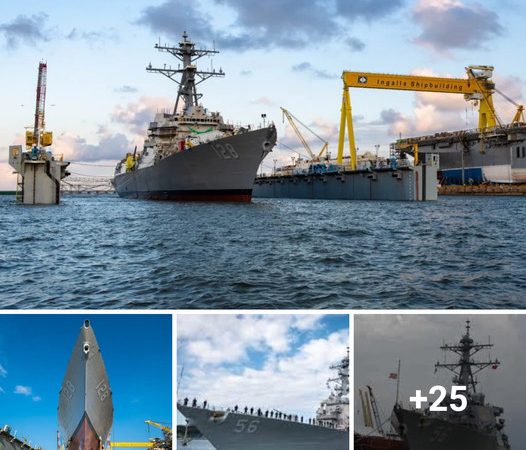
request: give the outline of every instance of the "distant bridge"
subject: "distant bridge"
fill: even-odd
[[[61,189],[62,193],[73,193],[96,194],[103,194],[114,193],[115,191],[111,183],[112,177],[102,176],[76,176],[74,177],[70,176],[65,178],[61,181]]]

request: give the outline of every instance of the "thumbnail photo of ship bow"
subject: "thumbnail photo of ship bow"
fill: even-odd
[[[171,450],[172,446],[171,401],[171,315],[113,315],[36,314],[20,315],[0,314],[0,393],[3,399],[0,414],[0,450],[38,450],[56,448],[60,450],[108,450],[127,447]],[[135,367],[147,358],[159,368],[157,374],[130,373],[130,367]],[[25,329],[24,339],[19,339],[19,329]],[[131,345],[134,349],[134,355],[127,351]]]
[[[244,449],[263,450],[273,448],[288,450],[308,449],[313,450],[349,450],[349,359],[345,327],[346,315],[339,318],[313,317],[307,329],[298,323],[302,318],[290,316],[269,316],[244,316],[236,318],[225,316],[210,320],[208,315],[201,318],[186,316],[178,321],[181,332],[179,349],[181,369],[179,391],[190,394],[178,400],[177,408],[179,412],[178,439],[178,448],[229,450],[240,450]],[[240,353],[239,360],[227,368],[221,364],[219,355],[211,361],[194,353],[195,348],[215,345],[217,340],[212,337],[203,337],[200,343],[186,341],[197,322],[208,323],[212,330],[218,331],[236,324],[242,329],[253,324],[258,328],[273,321],[281,322],[283,339],[295,339],[294,332],[301,344],[290,343],[291,347],[289,351],[264,348],[270,343],[264,338],[259,341],[243,343],[247,346],[243,351],[250,353],[257,352],[244,369],[237,365],[245,358]],[[211,375],[219,378],[198,397],[193,395],[198,389],[192,382],[201,387],[203,380],[199,379],[200,366],[209,368]],[[317,399],[312,390],[307,389],[323,374],[327,374],[326,392],[322,394],[323,388],[317,385],[314,391],[325,396]],[[319,357],[320,361],[313,361],[314,351],[319,352],[328,342],[333,342],[336,348],[331,351],[332,356]],[[282,379],[285,386],[277,386],[274,393],[262,391]],[[229,399],[230,407],[214,406],[217,398]],[[314,343],[310,330],[317,327],[321,337]],[[232,393],[230,384],[235,380],[240,392]],[[328,367],[321,367],[322,361],[333,360],[339,355]],[[302,397],[301,404],[294,405],[291,399]],[[315,410],[308,411],[303,405],[316,405]],[[309,360],[314,367],[304,367]],[[183,325],[189,319],[194,325]],[[294,372],[295,363],[300,374]],[[226,353],[223,358],[230,359]],[[223,389],[216,391],[223,384]]]

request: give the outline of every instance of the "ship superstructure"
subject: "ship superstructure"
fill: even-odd
[[[348,353],[339,364],[330,367],[337,371],[337,375],[328,381],[331,391],[327,399],[322,401],[314,419],[307,419],[297,415],[284,413],[276,410],[264,411],[260,408],[232,408],[215,410],[206,407],[206,401],[203,407],[197,405],[197,401],[190,402],[186,399],[177,405],[179,411],[186,417],[188,425],[195,426],[205,438],[209,440],[216,450],[348,450],[350,442],[349,435],[349,358]]]
[[[392,419],[393,424],[408,444],[410,450],[464,450],[468,449],[479,450],[511,450],[507,435],[503,431],[505,421],[502,417],[503,408],[486,403],[484,394],[478,391],[475,375],[488,367],[497,368],[501,363],[497,360],[488,359],[484,361],[477,361],[473,356],[482,350],[492,348],[492,343],[484,344],[475,343],[470,333],[470,324],[468,320],[465,333],[457,344],[445,344],[440,348],[447,352],[455,353],[458,357],[458,361],[453,363],[437,363],[435,367],[450,370],[454,375],[452,381],[454,386],[461,386],[466,388],[465,395],[467,402],[467,406],[462,412],[455,412],[448,406],[453,402],[448,395],[439,405],[447,407],[446,411],[432,412],[427,409],[422,412],[415,410],[405,409],[399,404],[394,407]]]
[[[336,371],[336,376],[327,380],[327,387],[331,389],[331,392],[327,399],[321,402],[316,414],[316,420],[333,428],[345,430],[349,428],[349,359],[348,354],[341,362],[332,366],[331,369]]]
[[[160,73],[178,84],[178,92],[173,112],[158,112],[148,128],[148,134],[142,151],[130,153],[117,165],[113,183],[118,194],[123,197],[168,200],[203,200],[250,201],[255,176],[260,163],[276,144],[276,130],[273,124],[257,128],[250,126],[235,126],[225,122],[219,112],[209,112],[199,101],[202,96],[196,89],[196,85],[212,77],[222,77],[226,74],[221,70],[202,71],[197,69],[196,61],[203,56],[218,53],[217,50],[198,49],[185,32],[178,47],[155,45],[156,50],[169,53],[181,61],[182,65],[176,69],[171,67],[155,68],[150,64],[146,69],[150,72]]]

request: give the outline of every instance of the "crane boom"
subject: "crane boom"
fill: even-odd
[[[145,420],[145,423],[149,425],[153,426],[162,430],[163,432],[168,433],[172,433],[172,429],[171,428],[156,422],[149,420]]]
[[[36,103],[35,110],[34,125],[32,130],[26,128],[26,147],[38,149],[40,146],[45,147],[52,144],[52,132],[45,132],[45,107],[47,84],[47,63],[40,61],[38,71],[38,76],[36,92]]]
[[[344,86],[343,91],[338,152],[337,160],[340,165],[343,160],[343,149],[345,137],[345,127],[348,131],[352,170],[356,170],[356,152],[350,100],[349,87],[379,89],[400,90],[426,92],[463,94],[465,99],[469,101],[479,101],[479,130],[495,127],[500,122],[494,108],[492,95],[495,91],[495,84],[491,79],[494,67],[490,66],[468,66],[466,70],[467,78],[453,78],[413,75],[405,75],[344,71],[342,77]]]
[[[327,151],[328,146],[328,142],[326,141],[300,120],[286,109],[282,107],[280,107],[284,115],[287,119],[291,126],[306,150],[309,156],[313,160],[319,160],[322,154]],[[316,156],[314,153],[300,131],[296,123],[297,122],[300,124],[310,132],[317,138],[324,143],[324,144],[320,152]]]
[[[46,97],[47,75],[47,64],[42,61],[39,65],[37,86],[36,93],[35,122],[34,120],[34,136],[36,141],[36,145],[39,146],[39,136],[41,131],[43,131],[45,124],[45,101]]]
[[[383,425],[380,416],[377,403],[371,386],[367,386],[367,388],[369,392],[369,397],[376,424],[377,428],[377,429],[383,437],[385,435],[385,431],[383,429]]]

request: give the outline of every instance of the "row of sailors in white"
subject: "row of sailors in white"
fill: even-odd
[[[304,419],[303,416],[286,414],[278,411],[270,411],[266,410],[264,413],[259,407],[257,410],[253,407],[249,408],[246,405],[244,409],[244,414],[249,414],[255,416],[285,420],[304,423]],[[322,421],[309,418],[308,420],[308,424],[322,426],[329,428],[335,428],[334,423],[327,421]],[[232,410],[228,407],[227,411],[232,411],[235,413],[241,413],[240,409],[237,404]],[[195,408],[202,407],[197,405],[197,399],[193,398],[191,406]],[[185,398],[183,402],[184,406],[189,406],[189,399]],[[206,400],[203,403],[202,408],[205,409],[209,406]]]

